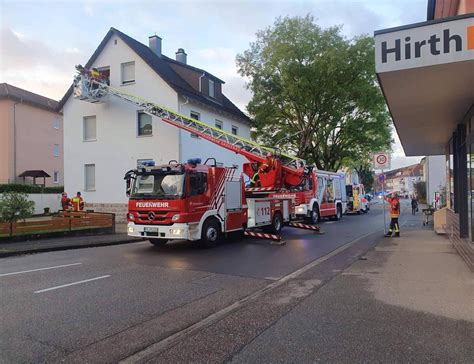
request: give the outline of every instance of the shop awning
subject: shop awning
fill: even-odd
[[[376,71],[397,131],[407,156],[444,154],[446,145],[456,127],[462,120],[474,102],[474,13],[465,16],[436,21],[427,22],[375,32],[376,52]]]

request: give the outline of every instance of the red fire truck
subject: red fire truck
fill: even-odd
[[[322,218],[332,218],[336,220],[340,220],[346,208],[347,203],[345,191],[345,175],[342,173],[336,173],[318,170],[314,170],[310,178],[307,179],[308,187],[305,192],[306,199],[296,206],[296,216],[303,217],[315,224]]]
[[[76,77],[74,85],[74,96],[82,100],[96,103],[107,100],[106,96],[111,95],[133,104],[148,114],[159,117],[162,121],[197,135],[224,148],[245,156],[250,161],[243,166],[244,173],[254,180],[254,185],[245,187],[242,176],[235,176],[235,168],[220,167],[214,158],[209,159],[203,164],[196,158],[184,163],[173,161],[166,165],[157,166],[149,165],[128,172],[125,176],[129,198],[128,227],[128,235],[149,238],[154,245],[161,245],[172,239],[201,240],[205,246],[213,246],[223,233],[241,230],[246,232],[253,228],[262,228],[274,236],[279,234],[283,225],[295,219],[295,204],[306,203],[306,199],[312,195],[307,192],[308,180],[314,179],[311,168],[306,167],[303,160],[284,154],[276,155],[274,150],[208,125],[132,95],[126,94],[98,80],[90,79],[87,73],[81,73]],[[299,223],[297,227],[306,228]],[[314,230],[318,227],[306,227]]]

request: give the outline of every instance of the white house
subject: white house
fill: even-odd
[[[126,201],[124,175],[128,170],[133,169],[143,160],[153,160],[160,165],[171,160],[184,161],[192,157],[208,158],[213,157],[227,165],[242,165],[244,158],[188,133],[166,124],[159,119],[143,113],[132,105],[113,97],[103,103],[93,104],[72,98],[72,86],[60,102],[58,109],[62,109],[64,117],[64,176],[65,190],[70,194],[81,192],[88,207],[100,211],[117,212],[117,221],[124,221],[126,214]],[[149,47],[143,44],[112,27],[87,63],[86,68],[98,68],[100,72],[109,76],[111,86],[174,110],[243,137],[250,138],[251,120],[221,93],[223,81],[206,71],[187,64],[184,49],[178,49],[175,60],[167,57],[161,53],[161,39],[157,36],[149,37]]]

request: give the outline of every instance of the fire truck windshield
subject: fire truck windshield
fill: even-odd
[[[183,196],[184,182],[185,177],[184,173],[179,174],[175,173],[170,174],[162,173],[157,174],[145,174],[136,176],[131,193],[130,198],[134,199],[145,198],[156,198],[177,199]]]

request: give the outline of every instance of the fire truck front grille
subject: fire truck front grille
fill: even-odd
[[[172,216],[176,214],[176,212],[168,211],[139,211],[141,212],[137,212],[137,222],[145,224],[161,223],[162,224],[171,224],[171,222]]]

